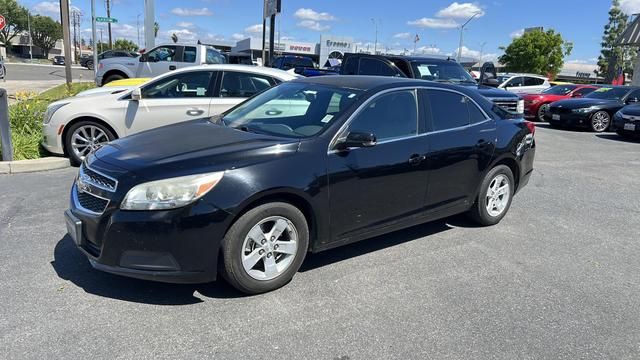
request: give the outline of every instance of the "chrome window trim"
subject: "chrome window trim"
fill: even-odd
[[[484,123],[493,120],[476,101],[467,95],[459,91],[452,89],[442,88],[427,86],[407,86],[383,90],[368,99],[357,108],[343,124],[332,138],[327,149],[327,154],[330,154],[340,152],[340,150],[333,149],[341,137],[340,136],[348,127],[354,119],[356,117],[365,109],[368,104],[381,96],[391,92],[400,91],[413,90],[416,101],[416,106],[418,114],[418,130],[419,132],[420,111],[417,91],[420,89],[431,90],[446,91],[458,94],[470,100],[481,112],[485,117],[484,121],[473,123],[459,127],[434,131],[426,131],[423,133],[385,140],[379,142],[376,144],[383,144],[431,134],[435,134],[448,131],[458,130]]]
[[[90,183],[91,185],[103,190],[113,193],[117,190],[118,185],[118,181],[114,178],[92,168],[82,163],[79,170],[79,177],[84,182]],[[108,179],[114,181],[114,185],[113,190],[107,187],[90,180],[89,179],[87,174],[87,177],[83,177],[84,173],[83,168],[86,168],[93,172],[94,172]],[[109,199],[104,199],[107,200]]]

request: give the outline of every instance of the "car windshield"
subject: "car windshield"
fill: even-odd
[[[289,68],[301,67],[308,68],[315,68],[314,63],[310,58],[302,57],[290,57],[292,58],[287,57],[284,61],[284,67]]]
[[[304,83],[283,83],[264,92],[250,99],[233,109],[222,117],[221,122],[228,126],[245,131],[295,138],[311,137],[319,133],[327,127],[356,100],[361,91],[321,85]],[[212,121],[218,121],[215,117]]]
[[[439,62],[417,61],[413,61],[412,66],[417,78],[425,80],[445,82],[466,83],[477,83],[471,76],[462,66],[455,62]]]
[[[556,85],[558,86],[554,86],[547,89],[542,92],[543,94],[552,95],[566,95],[568,94],[575,89],[576,89],[576,85]]]
[[[618,100],[622,99],[629,90],[628,88],[620,87],[601,87],[584,97],[587,98],[600,99],[613,100]]]

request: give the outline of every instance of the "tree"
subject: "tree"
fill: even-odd
[[[27,9],[19,5],[16,0],[0,0],[0,15],[4,16],[6,23],[6,25],[4,29],[0,31],[0,43],[4,44],[8,51],[11,47],[11,40],[21,32],[27,30],[28,26],[28,14]]]
[[[178,37],[174,32],[171,36],[172,41],[175,43],[179,42],[178,41]]]
[[[154,28],[153,26],[154,32],[154,38],[158,38],[157,37],[160,27],[158,22],[154,22]]]
[[[605,82],[610,83],[616,76],[618,68],[622,68],[625,73],[633,74],[633,65],[635,61],[636,53],[630,47],[617,45],[617,41],[628,25],[629,17],[621,10],[619,0],[612,0],[612,6],[609,11],[609,22],[605,25],[601,45],[601,53],[598,59],[599,74],[605,77]]]
[[[551,29],[546,31],[538,30],[531,31],[524,34],[520,37],[513,40],[511,44],[506,48],[501,48],[506,52],[498,60],[505,65],[508,71],[533,73],[547,75],[553,78],[560,72],[564,63],[564,57],[570,55],[573,46],[571,42],[564,41],[560,34]]]
[[[35,15],[31,20],[31,25],[33,44],[41,48],[45,57],[47,57],[50,50],[54,47],[56,42],[63,37],[62,28],[60,23],[47,16]]]
[[[131,41],[124,39],[117,39],[114,44],[114,49],[124,50],[131,51],[138,51],[138,45],[135,43]]]

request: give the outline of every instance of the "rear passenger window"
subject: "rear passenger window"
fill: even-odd
[[[470,121],[471,124],[478,123],[487,120],[486,116],[473,101],[467,99],[467,103],[469,111]]]
[[[467,97],[457,93],[446,91],[430,90],[426,92],[428,97],[428,102],[432,115],[432,131],[438,131],[450,129],[469,125],[470,121],[469,108],[468,104],[470,101]]]
[[[360,66],[359,70],[358,75],[367,75],[390,76],[396,76],[397,72],[386,63],[377,59],[369,58],[364,57],[360,61]]]
[[[187,46],[184,48],[183,57],[183,62],[191,63],[195,63],[196,61],[196,57],[197,49],[194,47]]]
[[[529,77],[525,77],[524,84],[526,86],[535,86],[542,85],[544,82],[544,80],[540,78]]]

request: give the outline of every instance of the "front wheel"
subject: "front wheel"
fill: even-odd
[[[110,130],[101,124],[91,121],[81,121],[71,126],[68,131],[65,140],[65,148],[70,160],[73,165],[78,165],[92,152],[96,150],[108,142],[114,140],[116,137]]]
[[[590,124],[593,131],[600,133],[605,131],[609,128],[610,122],[610,115],[605,111],[598,111],[592,115]]]
[[[307,222],[302,212],[291,204],[280,202],[272,202],[255,207],[243,215],[233,224],[224,237],[222,244],[222,250],[224,266],[221,273],[231,285],[242,292],[250,294],[258,294],[274,290],[283,286],[291,280],[301,265],[307,252],[309,241],[309,231]]]
[[[545,115],[546,113],[549,109],[550,105],[548,104],[544,104],[539,107],[537,115],[538,121],[543,122],[545,122]]]
[[[515,191],[515,184],[513,174],[510,168],[504,165],[498,165],[488,172],[481,185],[479,194],[472,208],[470,209],[469,214],[474,221],[481,225],[486,226],[494,225],[500,222],[507,212],[510,207],[513,195]]]

